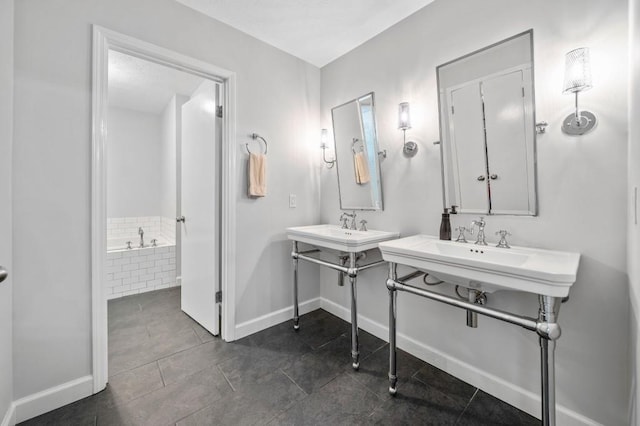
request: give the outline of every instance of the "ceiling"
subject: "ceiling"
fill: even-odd
[[[323,66],[341,56],[435,0],[175,0],[183,4],[319,67]]]
[[[191,74],[115,51],[109,50],[108,87],[109,106],[124,108],[155,114],[161,114],[171,99],[176,94],[191,95],[204,79]]]

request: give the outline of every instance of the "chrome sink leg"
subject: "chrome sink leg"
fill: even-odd
[[[293,241],[293,248],[292,252],[293,264],[293,275],[294,305],[294,330],[299,330],[299,318],[298,295],[298,256],[298,245],[297,241]]]
[[[349,270],[350,268],[349,278],[351,286],[351,325],[352,349],[351,353],[352,357],[352,366],[354,370],[359,370],[359,346],[358,335],[357,312],[357,291],[356,287],[357,277],[357,272],[354,272],[356,267],[356,253],[350,253],[349,260]]]
[[[556,426],[555,413],[556,409],[555,404],[555,342],[560,336],[560,328],[556,322],[559,310],[561,299],[548,296],[539,296],[539,305],[540,303],[538,329],[541,359],[541,378],[542,422],[543,426]]]
[[[397,292],[391,281],[397,281],[397,264],[393,263],[389,263],[389,272],[387,286],[389,293],[389,375],[389,393],[394,396],[397,392],[396,345],[396,323],[397,313],[396,304]]]

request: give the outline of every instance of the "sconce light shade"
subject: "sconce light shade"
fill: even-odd
[[[565,60],[565,69],[563,93],[573,93],[583,91],[592,88],[592,82],[589,48],[578,48],[567,53]]]
[[[578,104],[578,93],[592,88],[592,82],[589,48],[579,48],[571,51],[566,54],[565,63],[565,70],[563,94],[575,94],[575,112],[566,117],[563,122],[562,127],[563,132],[569,135],[577,136],[582,135],[593,129],[596,123],[596,118],[594,114],[588,111],[580,111]]]
[[[326,129],[321,129],[321,147],[326,147],[327,142],[328,138],[328,130]]]
[[[398,115],[398,129],[405,130],[410,129],[411,127],[410,111],[410,107],[408,102],[403,102],[399,104]]]
[[[410,158],[416,155],[418,150],[418,147],[416,143],[412,141],[406,142],[406,130],[411,129],[410,107],[408,102],[403,102],[399,104],[398,113],[398,129],[403,130],[403,152],[405,156]]]

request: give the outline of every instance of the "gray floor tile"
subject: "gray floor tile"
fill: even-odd
[[[473,398],[471,402],[460,418],[457,424],[468,426],[511,426],[515,425],[524,426],[539,426],[541,421],[498,399],[479,390]]]
[[[389,370],[389,349],[388,344],[384,344],[384,346],[363,360],[361,361],[359,370],[350,373],[354,379],[363,384],[371,391],[375,393],[379,396],[386,399],[391,397],[388,392],[389,384],[388,374]],[[396,350],[396,373],[399,382],[410,380],[414,374],[427,364],[426,363],[402,350]],[[473,392],[468,396],[467,401],[471,398]]]
[[[296,402],[306,397],[306,394],[279,370],[262,378],[251,386],[239,391],[230,393],[206,408],[178,422],[177,426],[218,425],[248,425],[265,424],[278,414],[290,407]]]
[[[148,364],[122,373],[109,378],[107,389],[101,393],[100,403],[113,405],[126,403],[132,400],[164,387],[164,383],[156,361]]]
[[[428,386],[438,390],[448,395],[458,397],[469,401],[476,391],[475,387],[439,369],[429,364],[425,364],[421,369],[415,373],[414,378]]]
[[[98,412],[98,425],[146,425],[153,426],[172,425],[179,420],[208,406],[230,392],[231,389],[224,377],[216,367],[211,367],[186,378],[180,382],[169,385],[125,404],[118,404],[112,407],[106,407]]]
[[[402,351],[398,351],[398,396],[391,398],[387,393],[388,345],[366,332],[360,331],[360,371],[351,370],[351,337],[349,324],[323,310],[317,310],[301,317],[301,329],[294,332],[291,320],[235,342],[227,343],[213,336],[180,310],[180,287],[109,300],[109,353],[110,383],[103,392],[33,419],[23,424],[38,425],[155,425],[262,424],[451,424],[457,419],[463,425],[538,424],[535,419],[496,399],[479,391],[469,404],[474,388]]]
[[[411,425],[454,425],[465,407],[468,401],[450,397],[434,389],[428,387],[414,379],[398,382],[398,393],[392,398],[386,399],[385,403],[375,410],[369,419],[374,423],[378,424]]]
[[[215,365],[235,356],[237,352],[244,349],[241,345],[225,342],[217,339],[210,342],[195,346],[162,359],[158,361],[162,375],[166,384],[175,383],[195,373],[204,369]]]
[[[270,424],[275,425],[344,425],[357,423],[364,419],[382,403],[380,399],[360,384],[347,375],[341,375],[326,385],[318,392],[311,395],[297,403],[274,419]]]

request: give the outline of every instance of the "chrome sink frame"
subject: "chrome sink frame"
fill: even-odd
[[[418,271],[399,278],[397,276],[397,263],[389,262],[389,273],[386,283],[389,293],[389,393],[394,396],[397,391],[396,346],[397,291],[403,291],[429,299],[437,301],[516,325],[537,333],[539,337],[541,364],[542,416],[542,425],[547,426],[555,426],[555,365],[554,361],[555,347],[555,341],[561,336],[561,329],[557,322],[560,305],[569,298],[563,298],[539,295],[539,311],[537,319],[518,315],[503,311],[486,307],[406,284],[407,282],[424,274],[424,272]]]
[[[298,261],[302,260],[332,269],[348,275],[351,286],[351,337],[352,347],[351,351],[352,359],[352,366],[354,370],[359,370],[359,348],[357,318],[357,291],[356,286],[358,272],[385,264],[385,260],[376,261],[359,267],[356,262],[359,252],[349,252],[348,267],[308,256],[308,254],[317,253],[321,249],[316,249],[299,252],[298,245],[298,241],[293,240],[293,247],[291,255],[293,260],[293,279],[294,301],[294,329],[299,331],[298,284]]]

